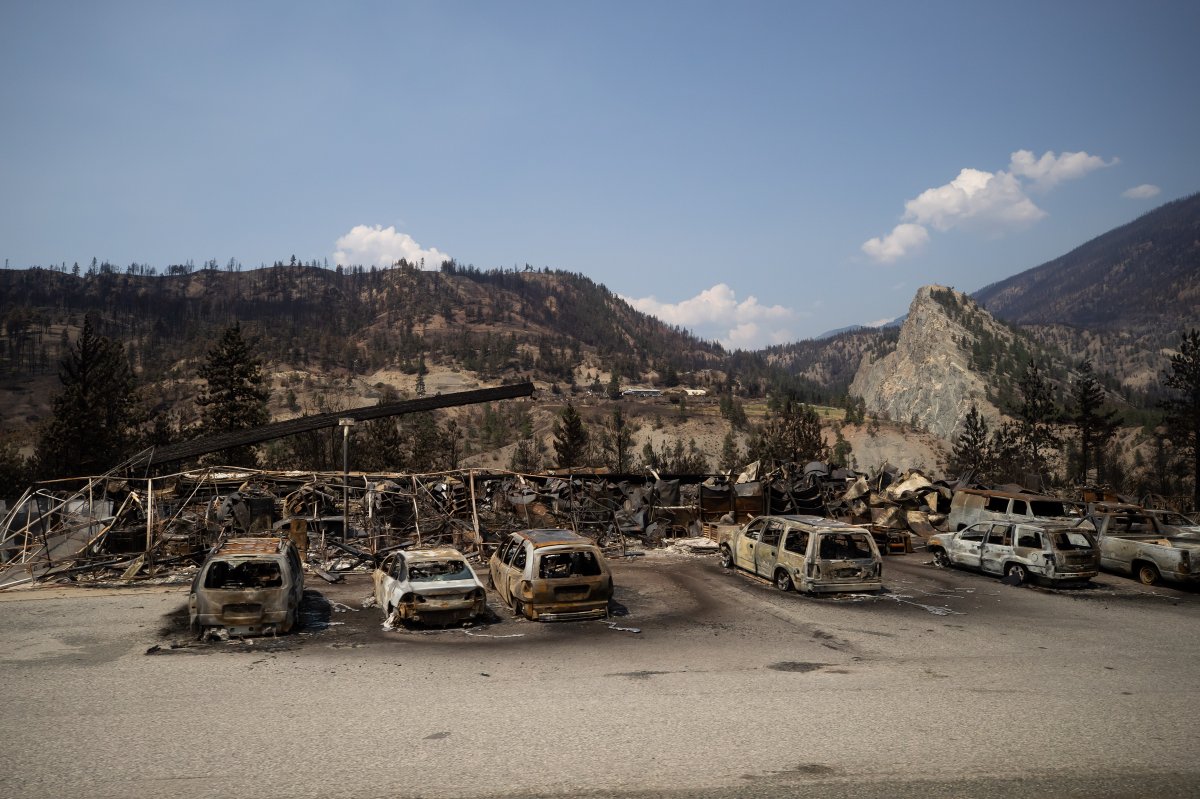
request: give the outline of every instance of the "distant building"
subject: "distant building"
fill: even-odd
[[[656,397],[661,396],[663,392],[657,389],[643,388],[630,388],[622,391],[622,396],[635,397]]]

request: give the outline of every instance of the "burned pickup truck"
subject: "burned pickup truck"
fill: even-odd
[[[234,635],[285,633],[291,630],[297,619],[304,588],[303,570],[297,550],[289,540],[271,537],[229,538],[212,550],[195,576],[189,597],[189,621],[193,630],[201,633],[210,628],[222,628]]]
[[[1154,585],[1164,580],[1200,586],[1200,540],[1190,535],[1179,535],[1179,529],[1165,526],[1156,514],[1141,509],[1128,507],[1117,510],[1106,510],[1095,512],[1089,517],[1096,530],[1100,547],[1101,565],[1103,569],[1132,577],[1145,585]]]
[[[755,517],[742,527],[722,530],[719,542],[722,564],[727,568],[741,568],[773,581],[780,590],[789,591],[793,589],[811,593],[874,591],[882,590],[882,559],[872,535],[864,528],[814,516],[782,515]]]

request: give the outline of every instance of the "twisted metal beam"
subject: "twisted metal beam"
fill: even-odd
[[[458,406],[531,396],[534,390],[533,383],[526,382],[517,384],[394,402],[348,410],[304,416],[255,428],[207,436],[180,443],[157,448],[149,452],[147,461],[136,455],[134,461],[149,467],[198,457],[205,454],[244,445],[249,445],[324,428],[336,427],[340,419],[347,418],[362,421]]]

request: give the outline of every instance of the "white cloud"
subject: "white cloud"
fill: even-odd
[[[1159,187],[1152,184],[1141,184],[1125,191],[1122,196],[1132,199],[1148,199],[1157,196],[1161,190]]]
[[[780,305],[763,306],[753,294],[740,302],[731,286],[722,283],[705,290],[694,297],[675,303],[663,303],[652,296],[643,298],[623,298],[635,309],[653,316],[667,323],[680,326],[703,338],[717,340],[727,349],[756,349],[770,344],[785,343],[796,340],[789,326],[802,316],[794,310]]]
[[[1003,172],[993,173],[966,168],[949,184],[927,190],[905,204],[905,219],[943,231],[968,223],[993,228],[1020,226],[1036,221],[1046,215],[1025,194],[1019,182],[1010,174]]]
[[[390,266],[402,259],[417,266],[424,260],[424,269],[434,270],[439,269],[443,261],[450,260],[450,256],[434,248],[424,249],[408,234],[398,232],[395,227],[357,225],[336,241],[333,260],[337,265]]]
[[[744,323],[732,328],[722,342],[726,348],[748,350],[761,349],[762,330],[756,323]]]
[[[887,236],[868,239],[860,249],[877,262],[890,263],[915,251],[928,242],[930,228],[943,232],[959,227],[994,235],[1009,230],[1025,228],[1045,217],[1046,213],[1034,203],[1026,193],[1027,185],[1045,191],[1066,180],[1078,179],[1095,170],[1117,164],[1119,159],[1108,161],[1084,152],[1045,153],[1039,158],[1026,149],[1011,153],[1009,171],[992,172],[965,167],[951,182],[924,191],[906,203],[902,221]]]
[[[1085,152],[1067,152],[1057,155],[1052,151],[1045,152],[1040,158],[1036,158],[1032,152],[1027,150],[1019,150],[1011,155],[1010,170],[1013,175],[1031,180],[1038,189],[1047,189],[1065,180],[1078,179],[1093,171],[1120,163],[1116,157],[1107,163],[1098,156],[1092,156]]]
[[[928,242],[929,234],[925,227],[917,224],[907,223],[901,223],[895,227],[891,233],[882,238],[876,237],[869,240],[862,245],[861,250],[875,260],[882,263],[889,263],[921,247]]]

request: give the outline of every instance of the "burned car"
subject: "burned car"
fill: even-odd
[[[609,568],[599,548],[590,540],[570,531],[558,529],[532,529],[512,533],[494,553],[489,563],[489,574],[496,591],[515,613],[533,620],[562,620],[607,617],[609,601],[613,593],[613,582]]]
[[[201,634],[208,628],[222,628],[234,635],[285,633],[291,630],[297,619],[304,588],[303,570],[296,548],[289,540],[270,537],[227,539],[211,551],[194,578],[189,598],[189,619],[192,629]]]
[[[474,619],[483,615],[487,610],[485,588],[461,552],[452,547],[424,550],[402,551],[389,555],[373,573],[375,600],[389,621],[414,621],[442,625]]]
[[[981,522],[957,532],[941,533],[929,538],[927,544],[936,564],[943,566],[959,566],[1010,578],[1020,583],[1043,579],[1054,584],[1082,584],[1096,576],[1100,566],[1100,552],[1091,527],[1002,522]]]
[[[882,559],[872,535],[864,528],[820,517],[800,515],[757,516],[742,527],[726,531],[719,542],[722,563],[727,568],[741,568],[773,581],[783,591],[795,589],[809,593],[882,591]]]

